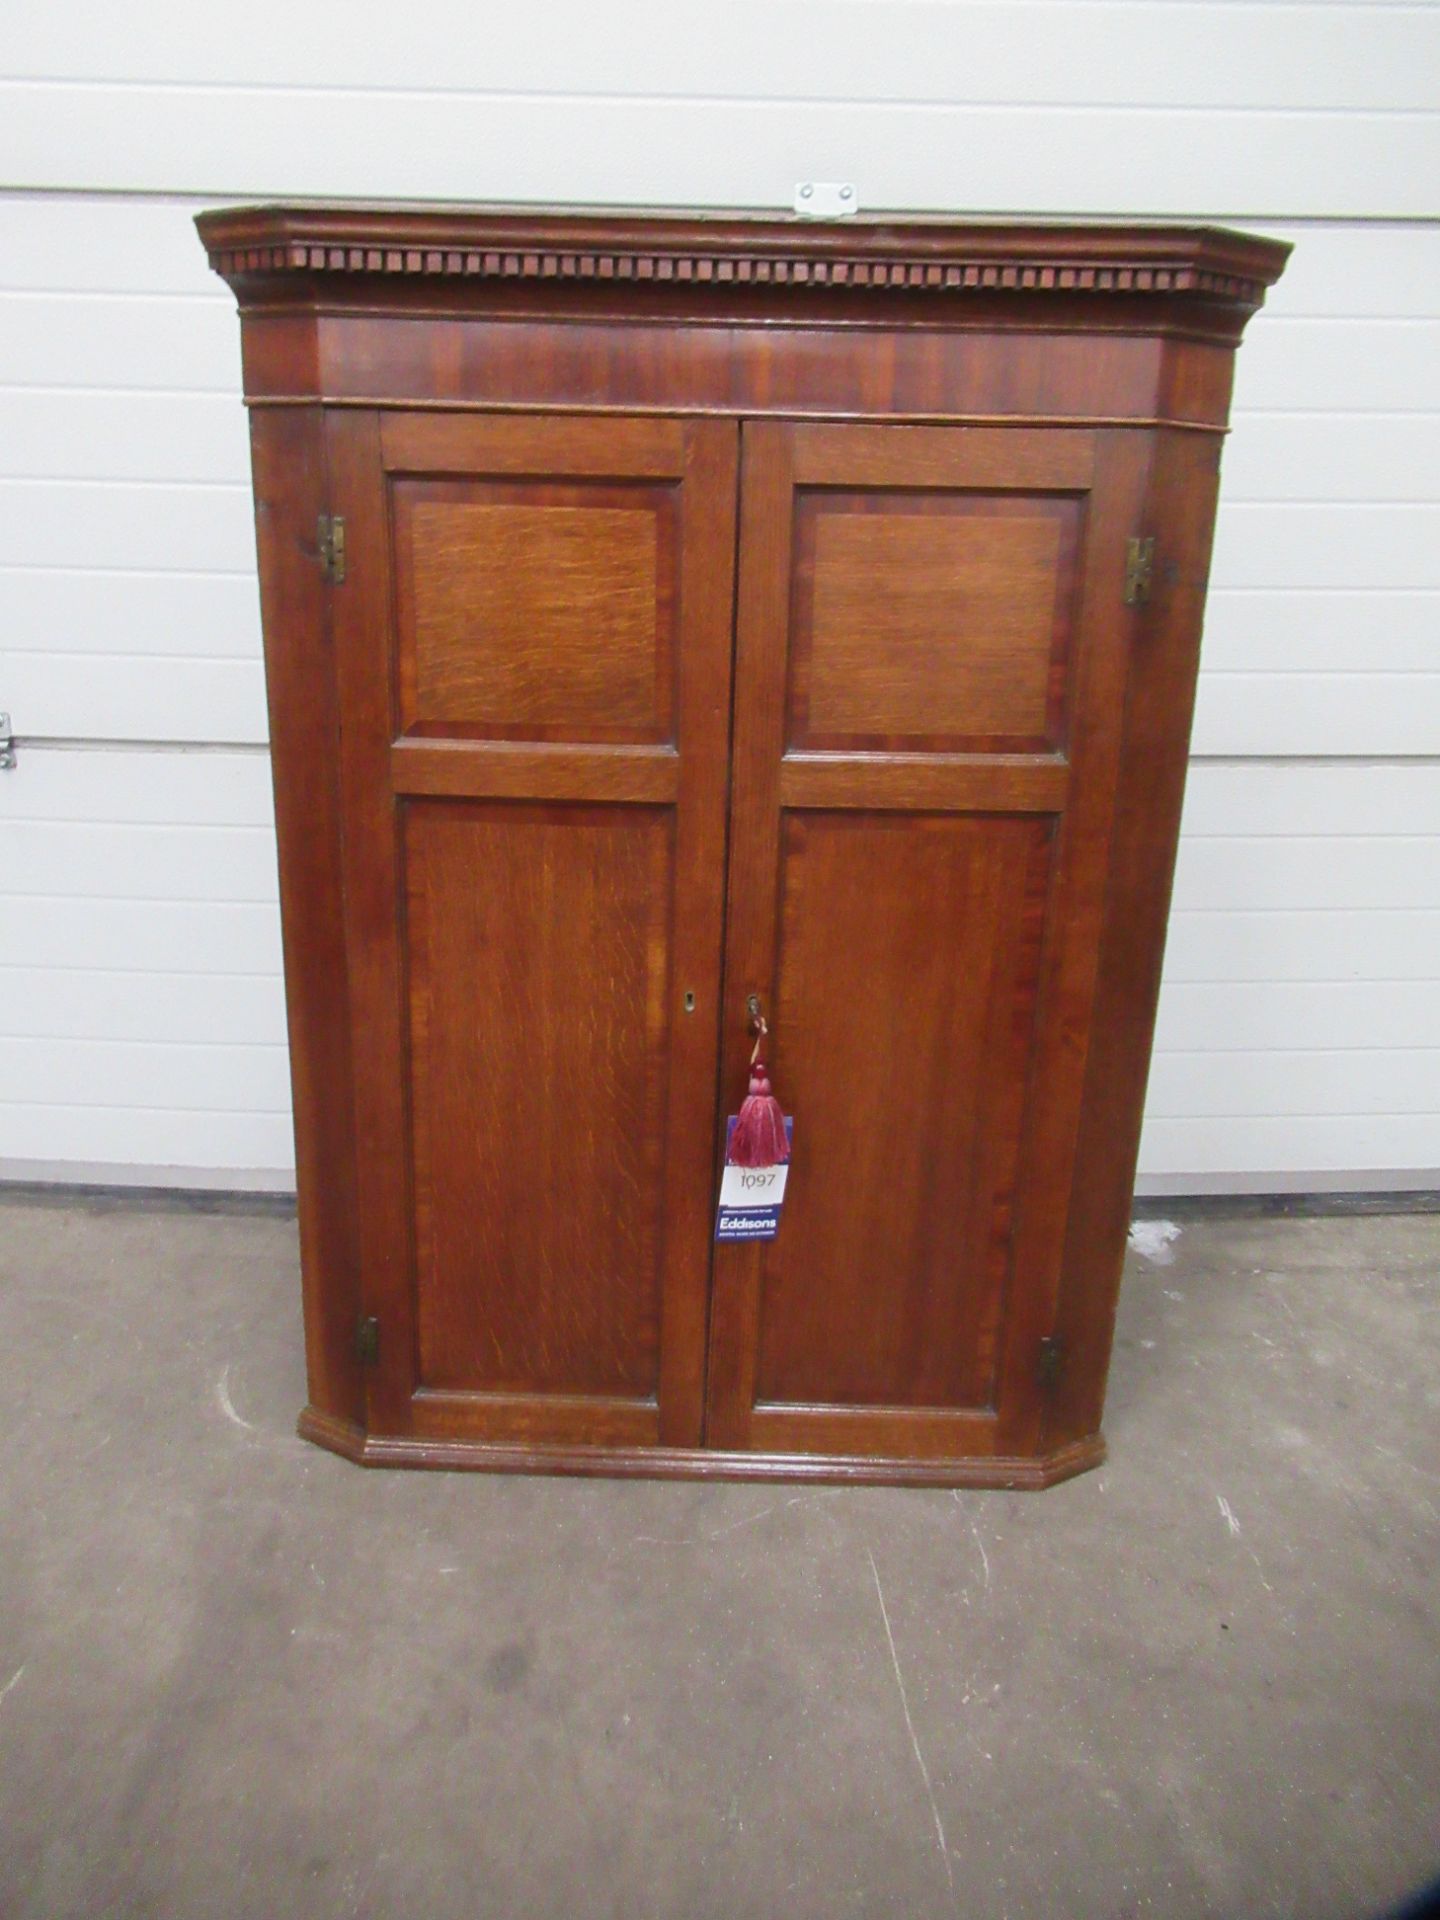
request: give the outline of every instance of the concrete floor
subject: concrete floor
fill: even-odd
[[[1108,1421],[1110,1465],[1041,1496],[364,1473],[292,1437],[302,1393],[294,1227],[283,1219],[9,1202],[0,1210],[0,1915],[27,1916],[643,1917],[836,1916],[1352,1916],[1371,1913],[1440,1868],[1440,1644],[1435,1579],[1440,1533],[1440,1216],[1195,1223],[1130,1263]]]

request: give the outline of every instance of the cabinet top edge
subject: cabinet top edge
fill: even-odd
[[[402,278],[408,281],[534,281],[683,284],[693,288],[780,285],[801,294],[806,288],[1035,295],[1099,293],[1195,297],[1245,311],[1256,309],[1282,271],[1291,246],[1278,240],[1205,225],[1127,222],[1087,223],[904,215],[828,222],[750,212],[695,212],[288,202],[212,209],[196,217],[211,267],[237,290],[259,277],[299,289],[316,275]]]

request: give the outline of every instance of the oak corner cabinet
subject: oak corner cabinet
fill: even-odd
[[[1041,1486],[1096,1463],[1175,853],[1218,474],[1236,343],[1287,253],[1273,241],[1206,228],[982,224],[292,205],[204,213],[199,233],[241,309],[278,828],[309,1383],[302,1433],[363,1463]],[[713,1240],[725,1122],[745,1093],[752,994],[771,1023],[770,1070],[796,1132],[780,1233],[762,1246]]]

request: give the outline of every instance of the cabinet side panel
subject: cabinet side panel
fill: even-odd
[[[256,411],[250,427],[275,806],[294,1117],[309,1398],[313,1409],[357,1422],[363,1418],[363,1390],[353,1342],[360,1304],[355,1240],[353,1111],[341,881],[337,721],[326,593],[314,551],[316,521],[326,504],[320,412],[310,408]]]
[[[1125,726],[1097,991],[1056,1329],[1065,1359],[1049,1406],[1048,1446],[1094,1433],[1099,1427],[1131,1204],[1162,965],[1199,661],[1199,642],[1215,515],[1219,443],[1174,431],[1156,435],[1144,530],[1157,540],[1152,603],[1135,611]]]

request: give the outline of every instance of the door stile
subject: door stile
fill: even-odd
[[[332,630],[340,697],[344,896],[352,1030],[355,1035],[354,1082],[362,1316],[378,1321],[378,1341],[367,1368],[370,1430],[406,1435],[412,1430],[412,1386],[416,1368],[410,1225],[413,1209],[406,1089],[409,1077],[404,1009],[405,973],[401,941],[404,879],[390,761],[395,719],[390,643],[392,587],[378,411],[338,410],[326,414],[332,513],[344,514],[347,528],[347,578],[332,594]]]
[[[786,622],[790,577],[790,505],[793,482],[792,434],[785,424],[746,420],[741,434],[728,857],[716,1137],[712,1150],[718,1176],[727,1117],[744,1099],[752,1041],[745,1006],[752,993],[767,1007],[773,1000],[779,858],[781,753],[788,660]],[[713,1246],[705,1443],[712,1448],[738,1450],[747,1447],[757,1368],[762,1246],[733,1241]],[[768,1061],[783,1087],[784,1035],[776,1034]]]
[[[1037,1452],[1047,1411],[1041,1343],[1054,1334],[1083,1097],[1113,830],[1130,654],[1138,623],[1124,602],[1125,546],[1141,524],[1150,460],[1150,435],[1137,430],[1109,430],[1096,435],[1096,463],[1083,549],[1085,560],[1078,613],[1078,676],[1071,705],[1069,802],[1060,817],[1044,935],[1035,1055],[1032,1059],[1020,1160],[1025,1175],[1017,1197],[997,1394],[997,1445],[1008,1454]]]
[[[666,1213],[665,1287],[662,1305],[659,1438],[662,1445],[693,1448],[702,1442],[705,1403],[705,1363],[711,1287],[712,1190],[708,1178],[716,1101],[716,1038],[723,1015],[721,992],[724,896],[716,877],[724,873],[728,840],[728,771],[733,689],[733,621],[739,434],[733,421],[706,421],[687,424],[684,482],[709,515],[702,536],[688,515],[680,587],[682,633],[677,710],[678,738],[692,744],[681,754],[676,819],[691,826],[677,841],[670,1015],[675,1048],[666,1125],[670,1190]]]

